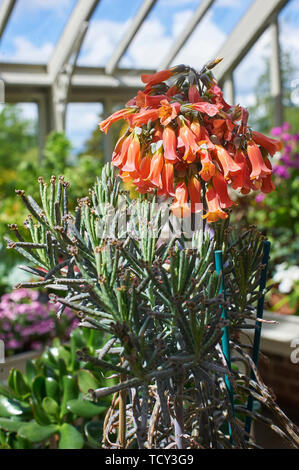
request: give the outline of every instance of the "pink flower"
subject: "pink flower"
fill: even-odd
[[[12,339],[6,344],[6,348],[9,349],[19,349],[23,347],[23,343],[20,341],[13,339]]]
[[[261,193],[257,195],[255,199],[256,202],[259,203],[263,202],[263,201],[265,198],[266,197],[265,194]]]

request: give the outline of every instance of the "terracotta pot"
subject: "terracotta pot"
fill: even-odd
[[[273,313],[278,313],[284,315],[292,315],[296,313],[296,309],[291,307],[290,308],[289,302],[287,302],[278,309],[280,310],[273,310]],[[285,296],[282,294],[277,293],[273,293],[271,296],[269,303],[270,303],[271,308],[274,308],[276,304],[282,300]]]

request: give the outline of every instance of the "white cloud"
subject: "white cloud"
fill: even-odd
[[[217,3],[217,7],[234,7],[240,4],[240,0],[218,0]]]
[[[59,9],[62,7],[68,7],[72,2],[72,0],[30,0],[26,0],[27,3],[32,5],[35,6],[46,9]]]
[[[133,42],[132,43],[127,56],[127,65],[130,61],[131,66],[146,68],[157,68],[160,62],[171,46],[172,40],[171,36],[167,36],[164,25],[157,19],[156,19],[146,21]],[[122,61],[120,65],[124,66],[126,62]]]
[[[241,95],[245,95],[253,92],[253,90],[261,73],[265,70],[265,59],[269,57],[270,51],[270,45],[271,35],[268,29],[255,44],[234,72],[234,76],[236,84],[237,92]]]
[[[126,55],[121,61],[120,66],[125,67],[156,68],[162,61],[164,57],[170,49],[176,37],[178,37],[192,16],[193,11],[188,9],[173,15],[171,34],[168,34],[164,25],[158,18],[146,20],[133,41]],[[104,65],[113,53],[124,33],[129,26],[130,22],[122,23],[111,21],[97,20],[91,24],[82,48],[81,55],[78,62],[81,65]],[[226,36],[212,20],[212,14],[208,13],[182,50],[176,58],[174,63],[187,63],[199,68],[202,64],[214,57],[220,47]]]
[[[291,59],[294,66],[297,66],[297,71],[298,73],[299,55],[299,31],[297,25],[295,26],[286,21],[280,21],[280,41],[282,50],[289,53],[291,55]]]
[[[0,53],[0,60],[5,61],[21,63],[40,63],[44,64],[47,63],[54,49],[54,45],[50,42],[46,42],[38,46],[34,45],[31,41],[26,38],[22,36],[16,36],[13,40],[13,44],[15,49],[14,53],[8,56],[8,55],[4,53]]]
[[[50,11],[55,11],[55,13],[61,13],[72,4],[73,0],[18,0],[16,7],[17,13],[22,14],[20,13],[28,12],[28,9],[35,9],[37,8]]]
[[[19,108],[24,119],[26,119],[36,121],[38,118],[38,109],[37,104],[33,103],[21,103],[19,104],[18,105],[18,109]]]
[[[160,0],[160,6],[167,7],[181,7],[187,5],[195,5],[197,6],[200,2],[197,0]]]
[[[183,63],[191,65],[197,68],[202,66],[209,60],[214,58],[226,38],[226,34],[212,21],[212,14],[208,13],[196,29],[186,44],[175,59],[173,63]],[[174,31],[180,28],[181,15],[175,15],[174,26]]]
[[[248,107],[255,106],[256,104],[256,95],[253,93],[244,93],[242,94],[237,94],[235,100],[236,104],[239,104],[244,107]]]
[[[271,31],[268,29],[255,44],[237,68],[234,74],[237,87],[237,93],[242,96],[252,96],[254,88],[260,75],[265,71],[265,59],[270,58],[271,54]],[[296,67],[299,62],[299,30],[286,22],[280,22],[280,38],[281,50],[290,53],[292,64]]]
[[[20,111],[22,118],[32,121],[37,121],[38,117],[38,108],[36,103],[18,103],[17,106]],[[0,103],[0,114],[5,106],[5,103]]]
[[[128,22],[123,23],[109,20],[96,20],[91,23],[86,35],[78,62],[79,65],[90,65],[97,66],[105,64],[113,52],[129,24]]]
[[[67,134],[71,141],[75,149],[81,149],[85,141],[96,127],[100,120],[99,116],[102,111],[102,105],[99,103],[72,103],[67,106],[66,126],[66,130]]]

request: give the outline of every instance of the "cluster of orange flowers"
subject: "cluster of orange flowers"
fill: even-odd
[[[139,193],[146,193],[156,191],[158,196],[165,196],[173,199],[171,208],[174,215],[183,216],[201,210],[202,202],[205,212],[203,216],[211,223],[229,216],[225,210],[235,204],[228,195],[228,185],[246,195],[252,190],[260,190],[264,193],[270,193],[274,188],[272,177],[272,166],[268,157],[273,156],[280,147],[280,142],[247,128],[248,112],[245,108],[230,105],[224,100],[222,91],[214,79],[211,70],[220,60],[216,60],[204,67],[200,73],[189,67],[181,65],[150,75],[142,75],[142,80],[146,85],[144,91],[139,91],[136,97],[129,101],[124,109],[118,111],[99,124],[101,129],[106,134],[111,124],[123,118],[128,124],[126,132],[120,137],[113,152],[112,163],[120,169],[120,177],[134,186]]]

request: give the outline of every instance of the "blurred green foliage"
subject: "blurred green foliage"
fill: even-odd
[[[72,332],[69,344],[62,344],[58,338],[54,339],[52,346],[45,349],[40,358],[33,361],[27,361],[26,372],[22,373],[16,369],[11,369],[7,385],[0,384],[0,449],[43,449],[50,448],[67,449],[100,448],[102,436],[103,422],[106,411],[110,404],[110,400],[106,398],[96,403],[90,401],[87,396],[89,388],[98,388],[104,385],[104,376],[99,369],[95,370],[92,364],[79,361],[77,355],[77,350],[83,347],[94,357],[98,348],[103,346],[103,333],[98,331],[79,328]],[[110,378],[109,383],[115,384]]]
[[[92,186],[96,177],[100,175],[103,163],[103,154],[101,141],[102,135],[99,130],[92,132],[97,142],[91,155],[87,153],[91,146],[88,139],[82,153],[78,156],[72,156],[72,145],[64,133],[52,132],[48,137],[40,159],[37,138],[37,127],[34,121],[24,118],[20,107],[13,105],[5,105],[0,112],[0,294],[11,287],[16,282],[11,274],[18,260],[15,254],[5,250],[3,242],[3,235],[8,233],[8,224],[17,223],[21,232],[23,223],[28,213],[15,196],[15,189],[23,189],[35,198],[39,196],[37,180],[41,175],[46,181],[53,175],[58,176],[63,175],[71,184],[70,199],[75,202],[79,198],[84,196],[88,192],[88,188]]]

